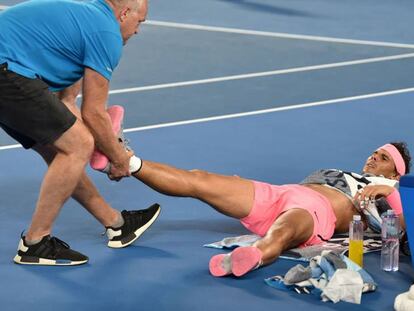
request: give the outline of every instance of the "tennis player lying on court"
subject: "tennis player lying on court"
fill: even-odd
[[[398,181],[401,176],[409,172],[411,158],[405,143],[393,142],[380,147],[369,156],[360,174],[334,169],[323,169],[313,173],[298,184],[274,185],[233,176],[225,176],[198,170],[182,170],[170,166],[133,157],[131,172],[133,176],[156,191],[171,196],[190,197],[198,199],[208,204],[221,213],[240,220],[247,229],[263,237],[252,246],[237,248],[229,254],[222,254],[212,257],[209,264],[211,274],[215,276],[223,276],[231,274],[241,276],[256,268],[274,262],[284,250],[300,246],[314,245],[330,239],[335,232],[347,232],[349,224],[355,214],[363,214],[361,207],[367,206],[369,202],[379,198],[385,198],[391,208],[402,218],[402,209],[398,189]],[[110,165],[103,155],[95,155],[90,165],[96,169],[105,171],[105,167]],[[122,118],[117,111],[123,108],[119,106],[114,106],[109,109],[115,127],[119,127]]]

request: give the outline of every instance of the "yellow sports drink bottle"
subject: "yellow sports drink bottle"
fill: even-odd
[[[363,266],[363,223],[360,215],[353,215],[353,219],[350,223],[349,228],[349,258],[361,267]]]

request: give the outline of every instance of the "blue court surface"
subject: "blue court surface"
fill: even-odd
[[[414,78],[414,41],[412,12],[414,3],[407,1],[362,1],[192,0],[163,1],[151,0],[148,22],[142,26],[141,33],[126,46],[123,59],[111,85],[110,104],[122,104],[126,110],[125,129],[134,151],[143,158],[189,169],[195,168],[279,184],[299,182],[311,172],[321,168],[339,168],[359,172],[371,151],[387,142],[397,140],[406,141],[414,154]],[[264,278],[283,274],[298,262],[281,259],[242,278],[213,278],[208,271],[208,260],[219,251],[202,247],[205,243],[248,232],[237,221],[219,214],[207,205],[192,199],[173,198],[157,194],[133,178],[111,183],[105,176],[90,170],[90,175],[107,201],[118,210],[144,208],[157,201],[162,207],[161,217],[134,245],[124,249],[109,249],[101,233],[105,230],[74,201],[67,202],[56,223],[53,233],[90,257],[90,263],[77,267],[35,267],[14,265],[12,259],[15,254],[20,234],[29,224],[46,166],[33,152],[25,151],[1,131],[0,145],[0,310],[267,310],[393,310],[394,296],[408,289],[414,280],[414,271],[409,257],[401,257],[400,271],[392,273],[381,272],[378,252],[365,255],[365,267],[379,285],[375,292],[363,295],[361,305],[324,303],[317,297],[275,290],[264,283]],[[0,8],[5,9],[16,1],[1,1]]]

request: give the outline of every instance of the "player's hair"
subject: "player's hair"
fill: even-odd
[[[410,172],[411,162],[411,158],[409,150],[406,142],[391,142],[392,145],[397,148],[403,158],[404,162],[405,162],[406,170],[405,174],[407,174]]]

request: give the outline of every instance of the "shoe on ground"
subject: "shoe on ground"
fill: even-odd
[[[231,263],[231,257],[230,259],[231,254],[219,254],[212,257],[209,262],[209,270],[212,275],[216,277],[220,277],[232,274]]]
[[[21,237],[18,248],[18,252],[14,258],[14,262],[18,264],[31,265],[54,265],[63,266],[80,265],[88,262],[88,257],[78,252],[71,249],[68,244],[57,238],[46,235],[39,243],[32,245],[26,245],[25,236]]]
[[[239,247],[234,250],[228,254],[221,254],[213,256],[210,260],[209,264],[209,268],[210,272],[213,276],[218,277],[226,276],[232,274],[237,277],[241,277],[251,271],[256,269],[262,265],[262,252],[257,247],[251,246],[245,247]]]
[[[141,236],[153,223],[157,218],[160,213],[161,208],[159,204],[154,204],[147,209],[132,211],[122,211],[121,214],[124,220],[124,225],[118,228],[106,227],[106,233],[109,240],[108,243],[108,247],[115,248],[122,248],[128,246]]]

